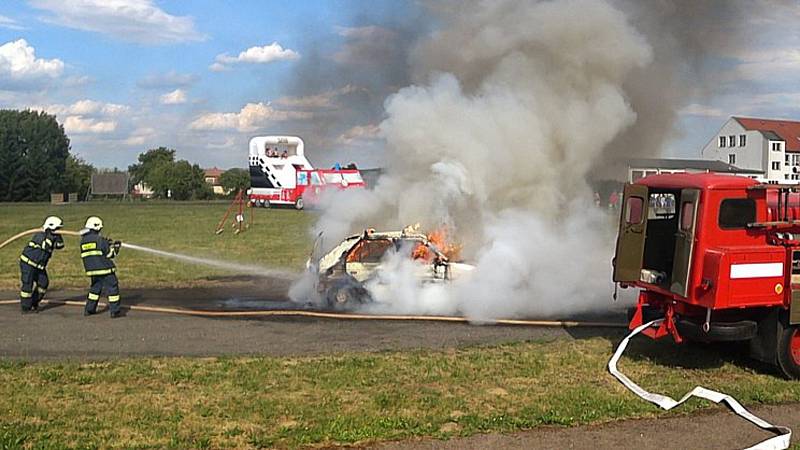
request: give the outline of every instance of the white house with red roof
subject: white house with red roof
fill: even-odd
[[[205,176],[205,182],[212,186],[213,193],[222,195],[226,193],[220,182],[220,177],[225,171],[216,167],[204,170]]]
[[[757,170],[764,174],[758,179],[772,183],[800,183],[800,121],[737,117],[731,117],[703,149],[701,155],[703,159],[718,160],[743,169]]]

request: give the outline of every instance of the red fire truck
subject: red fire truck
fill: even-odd
[[[625,186],[614,265],[613,280],[622,286],[640,288],[637,306],[631,313],[630,329],[657,318],[664,318],[659,326],[645,331],[648,336],[655,338],[671,335],[675,341],[746,341],[752,357],[776,365],[787,377],[800,378],[800,193],[799,186],[766,184],[744,177],[709,174],[670,174],[650,176]]]
[[[304,154],[304,145],[301,138],[293,136],[259,136],[251,138],[249,146],[249,168],[251,180],[251,187],[248,191],[249,202],[254,206],[269,207],[276,205],[293,205],[297,210],[317,204],[325,191],[358,188],[363,188],[365,184],[359,171],[355,168],[339,169],[314,169]]]

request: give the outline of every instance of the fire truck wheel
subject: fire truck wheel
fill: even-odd
[[[295,204],[295,209],[299,210],[303,210],[304,208],[304,202],[302,197],[300,197],[296,199]]]
[[[794,326],[785,329],[782,334],[779,345],[778,354],[778,361],[780,369],[787,378],[796,379],[800,379],[800,327]]]
[[[268,200],[264,200],[262,204],[262,207],[267,208],[271,208],[271,202]]]

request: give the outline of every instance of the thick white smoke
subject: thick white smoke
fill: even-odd
[[[461,313],[477,320],[516,316],[548,316],[607,306],[610,293],[610,260],[613,254],[614,232],[606,215],[594,207],[585,180],[609,143],[636,122],[637,115],[629,103],[623,86],[632,71],[645,67],[653,57],[648,43],[609,2],[594,0],[571,0],[554,2],[495,1],[459,3],[459,14],[448,16],[441,29],[418,45],[411,58],[420,83],[399,90],[385,102],[387,117],[380,126],[387,142],[387,170],[374,191],[336,195],[317,225],[331,244],[345,235],[369,227],[398,229],[419,221],[428,230],[447,223],[465,246],[464,255],[478,266],[472,276],[445,288],[414,288],[401,264],[389,284],[392,294],[374,307],[407,313]]]

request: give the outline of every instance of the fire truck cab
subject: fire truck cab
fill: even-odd
[[[251,138],[249,146],[249,168],[252,186],[248,192],[249,200],[252,206],[269,207],[275,205],[290,205],[302,210],[306,205],[316,205],[324,191],[357,188],[363,188],[365,184],[358,169],[315,169],[304,155],[304,142],[297,136],[258,136]]]
[[[798,187],[760,183],[745,177],[710,174],[670,174],[650,176],[625,186],[614,264],[613,280],[622,286],[640,289],[636,308],[631,311],[631,329],[653,319],[664,317],[659,327],[646,330],[645,334],[653,338],[669,335],[678,343],[685,339],[696,341],[747,341],[753,358],[777,365],[787,377],[800,378],[800,236],[800,197]]]

